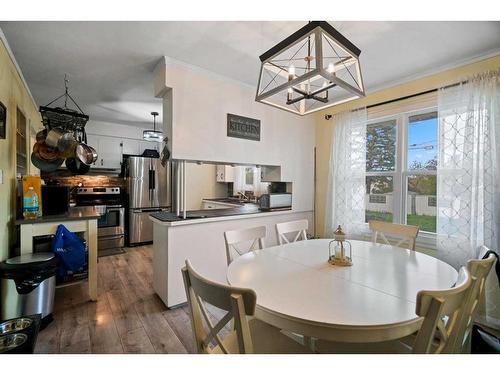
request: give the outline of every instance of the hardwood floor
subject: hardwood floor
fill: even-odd
[[[162,301],[154,293],[152,283],[152,248],[148,246],[130,248],[123,254],[99,258],[98,267],[98,302],[88,301],[87,284],[84,283],[56,290],[54,320],[46,329],[40,332],[37,342],[36,353],[192,353],[194,349],[191,326],[188,310],[186,306],[170,310],[166,308]]]

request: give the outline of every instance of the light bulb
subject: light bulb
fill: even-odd
[[[295,77],[295,69],[294,65],[290,65],[288,71],[289,77],[292,77],[292,79],[294,75]]]
[[[335,70],[334,65],[333,63],[329,63],[328,66],[327,70],[329,73],[333,73]]]
[[[288,93],[291,93],[289,94],[293,93],[293,90],[290,86],[288,89]]]

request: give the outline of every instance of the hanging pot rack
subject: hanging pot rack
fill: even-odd
[[[69,93],[68,86],[69,81],[65,73],[64,81],[65,87],[65,92],[44,106],[40,106],[39,110],[42,116],[43,125],[49,130],[56,128],[61,129],[64,131],[79,132],[84,132],[84,128],[89,118],[89,116],[85,114]],[[64,98],[64,107],[49,107],[59,99]],[[75,107],[79,110],[72,109],[68,107],[68,99]]]

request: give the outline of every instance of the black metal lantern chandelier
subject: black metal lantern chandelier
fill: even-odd
[[[365,95],[359,60],[360,50],[328,23],[324,21],[312,21],[260,56],[261,67],[256,96],[256,101],[271,105],[300,115],[304,115],[355,99]]]

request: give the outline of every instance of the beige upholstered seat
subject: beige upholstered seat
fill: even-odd
[[[416,314],[422,318],[422,324],[419,329],[414,335],[404,336],[399,340],[365,344],[354,344],[317,340],[316,345],[317,351],[321,353],[356,353],[360,354],[391,353],[412,353],[421,354],[460,353],[464,337],[460,325],[464,314],[468,314],[465,302],[474,288],[472,278],[466,267],[461,268],[456,285],[450,289],[435,291],[420,291],[417,296]],[[405,324],[394,326],[394,330],[406,333]]]
[[[309,349],[284,335],[277,328],[257,319],[248,319],[254,314],[256,305],[256,293],[250,289],[234,287],[222,284],[206,279],[195,271],[187,260],[186,265],[182,270],[189,307],[196,348],[197,353],[219,354],[246,353],[271,353],[275,354],[292,353],[311,353]],[[223,310],[226,314],[217,322],[213,322],[206,307],[206,303]],[[234,329],[228,331],[224,336],[221,332],[229,322],[233,322]]]
[[[416,241],[419,231],[419,227],[410,225],[397,224],[380,221],[371,220],[369,223],[369,227],[372,232],[372,242],[377,243],[378,237],[380,237],[387,244],[395,246],[402,246],[406,241],[406,247],[412,250],[415,250]],[[387,235],[401,239],[396,244],[391,244],[385,235]]]

